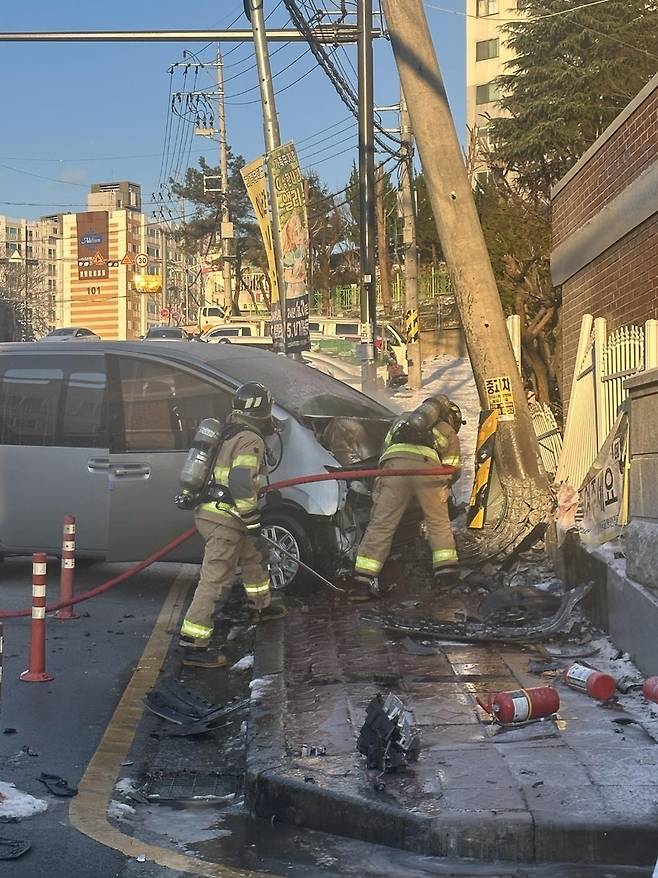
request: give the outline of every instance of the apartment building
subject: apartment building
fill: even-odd
[[[486,172],[482,156],[493,146],[488,133],[491,120],[500,116],[502,112],[498,103],[500,96],[496,78],[506,72],[505,65],[514,55],[506,43],[507,36],[502,27],[509,22],[517,20],[524,15],[520,8],[524,0],[466,0],[466,89],[468,140],[468,152],[474,179]]]
[[[61,256],[60,251],[63,228],[61,215],[44,216],[35,220],[21,218],[15,219],[0,214],[0,264],[3,268],[2,278],[6,296],[23,303],[26,297],[25,284],[27,273],[27,294],[28,322],[39,332],[47,331],[57,324],[56,299],[61,286]]]

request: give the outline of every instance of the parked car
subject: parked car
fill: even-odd
[[[199,340],[211,344],[222,344],[235,343],[253,346],[265,349],[273,348],[273,341],[270,335],[262,334],[263,327],[259,324],[244,322],[245,323],[232,322],[223,325],[217,326],[200,336]]]
[[[227,418],[234,390],[248,380],[264,381],[273,392],[278,432],[268,440],[271,482],[346,466],[355,467],[375,464],[394,413],[340,381],[298,362],[268,352],[229,345],[204,345],[152,340],[148,345],[138,341],[60,344],[0,343],[0,556],[42,552],[60,553],[63,515],[76,515],[78,556],[129,562],[144,558],[192,525],[192,515],[174,506],[180,471],[199,421],[206,417]],[[327,481],[268,493],[263,519],[267,535],[302,560],[334,575],[338,569],[349,567],[369,517],[371,485],[364,481]],[[170,555],[171,560],[199,561],[203,550],[197,537]],[[280,555],[273,576],[278,585],[292,581],[299,567]],[[411,512],[404,521],[403,533],[416,531],[419,516]]]
[[[190,340],[191,336],[180,326],[175,326],[164,325],[160,326],[153,326],[148,329],[144,337],[145,340],[176,341]]]
[[[309,319],[309,330],[312,343],[319,345],[322,351],[322,342],[327,342],[333,339],[349,339],[355,342],[360,341],[360,322],[354,319],[346,318],[334,318],[312,315]],[[407,348],[406,343],[401,334],[390,322],[378,322],[378,336],[377,345],[380,350],[384,349],[393,354],[396,362],[402,370],[406,370],[407,364]],[[325,348],[326,352],[329,352],[329,348]]]
[[[37,341],[56,341],[60,342],[67,341],[92,341],[99,340],[100,336],[88,329],[83,327],[65,327],[55,329],[48,333]]]

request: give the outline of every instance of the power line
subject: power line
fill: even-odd
[[[612,1],[610,0],[593,0],[590,2],[566,9],[553,12],[530,17],[520,16],[516,18],[503,18],[496,16],[490,16],[492,22],[516,23],[519,22],[530,22],[568,14],[578,10],[605,3]],[[425,0],[424,4],[427,8],[438,11],[463,17],[482,20],[483,17],[462,11],[437,6]]]

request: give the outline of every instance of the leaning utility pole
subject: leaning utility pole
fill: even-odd
[[[249,17],[251,21],[259,80],[262,108],[266,158],[281,145],[279,126],[276,111],[274,93],[263,11],[263,0],[248,0]],[[269,198],[272,224],[272,240],[275,257],[279,291],[279,302],[282,326],[282,351],[287,354],[287,329],[284,276],[277,196],[274,184],[274,176],[268,169]]]
[[[410,389],[415,390],[420,389],[422,382],[422,362],[418,305],[418,255],[417,250],[415,205],[413,191],[413,136],[407,107],[403,92],[400,94],[400,133],[405,153],[400,168],[401,196],[403,219],[403,237],[405,292],[405,315],[407,330],[408,381]]]
[[[358,0],[357,6],[358,28],[358,101],[359,197],[360,213],[359,234],[361,309],[362,339],[365,343],[365,358],[362,368],[362,386],[365,391],[376,388],[376,301],[375,246],[374,163],[374,105],[372,27],[372,0]]]
[[[499,419],[495,448],[495,463],[504,493],[505,506],[497,523],[483,529],[479,547],[480,556],[503,554],[546,520],[551,504],[551,496],[525,394],[507,333],[500,299],[465,167],[428,25],[422,0],[381,0],[404,95],[406,99],[441,243],[453,284],[481,403],[483,409],[499,409]]]
[[[218,45],[216,60],[216,78],[218,101],[220,172],[221,176],[220,187],[222,203],[221,212],[221,229],[224,299],[226,313],[232,313],[232,277],[231,264],[228,258],[229,238],[225,235],[230,221],[228,184],[228,151],[226,129],[225,100],[223,62],[221,52]]]

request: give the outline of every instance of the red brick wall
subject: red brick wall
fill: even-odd
[[[553,247],[558,245],[593,216],[656,160],[658,145],[658,88],[634,112],[563,189],[557,194],[552,203],[552,217]]]
[[[658,317],[658,214],[655,214],[562,284],[563,401],[566,409],[570,392],[582,316],[587,313],[608,319],[608,331],[627,324],[642,324],[645,320]],[[552,199],[553,248],[559,246],[617,196],[636,178],[658,160],[658,87],[656,87]]]
[[[606,317],[609,331],[627,324],[642,324],[649,318],[658,319],[658,214],[657,213],[563,284],[563,301],[562,316],[564,369],[563,402],[567,406],[575,362],[581,321],[584,313],[591,313],[596,317]]]

